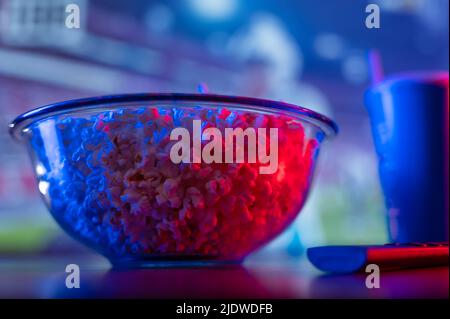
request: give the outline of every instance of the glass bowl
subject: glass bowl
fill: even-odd
[[[27,145],[37,179],[40,193],[55,220],[68,234],[107,257],[114,266],[137,266],[194,263],[200,264],[238,262],[282,232],[298,215],[308,195],[321,143],[338,132],[336,124],[329,119],[308,109],[285,103],[253,98],[198,94],[130,94],[88,98],[57,103],[33,110],[19,116],[10,125],[10,132],[13,138]]]

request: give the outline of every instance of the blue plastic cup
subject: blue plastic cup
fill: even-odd
[[[379,172],[387,210],[388,227],[391,239],[396,242],[423,242],[448,241],[448,200],[449,160],[448,156],[449,142],[449,105],[448,72],[427,74],[407,75],[386,80],[369,89],[366,94],[366,104],[370,117],[374,142],[379,159]]]

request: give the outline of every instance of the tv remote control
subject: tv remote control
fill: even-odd
[[[400,269],[422,267],[428,267],[449,265],[449,249],[448,242],[429,242],[427,243],[391,243],[383,245],[351,246],[328,246],[309,248],[307,251],[308,258],[313,265],[322,271],[334,273],[349,273],[353,272],[364,271],[366,266],[370,264],[376,264],[383,270]]]

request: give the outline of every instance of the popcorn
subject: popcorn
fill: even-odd
[[[222,260],[239,260],[255,248],[276,236],[297,214],[306,198],[318,146],[316,138],[307,139],[301,123],[285,116],[253,113],[223,108],[193,107],[172,108],[151,106],[137,109],[124,108],[84,117],[75,114],[56,119],[55,127],[60,144],[57,148],[61,158],[47,157],[43,129],[38,123],[32,126],[32,144],[37,153],[37,160],[47,172],[38,178],[49,183],[48,198],[52,213],[58,222],[76,237],[88,243],[114,261],[133,256],[142,258],[187,257],[211,258]],[[259,174],[261,163],[173,163],[170,159],[171,140],[170,133],[173,128],[183,126],[191,132],[193,119],[201,120],[203,128],[216,127],[223,132],[225,128],[279,128],[279,166],[275,174]]]

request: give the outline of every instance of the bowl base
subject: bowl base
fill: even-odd
[[[229,260],[209,259],[202,256],[196,256],[192,257],[187,257],[165,258],[156,257],[144,258],[131,258],[109,260],[114,268],[117,269],[144,268],[186,268],[209,267],[223,267],[240,265],[242,262],[242,260]]]

